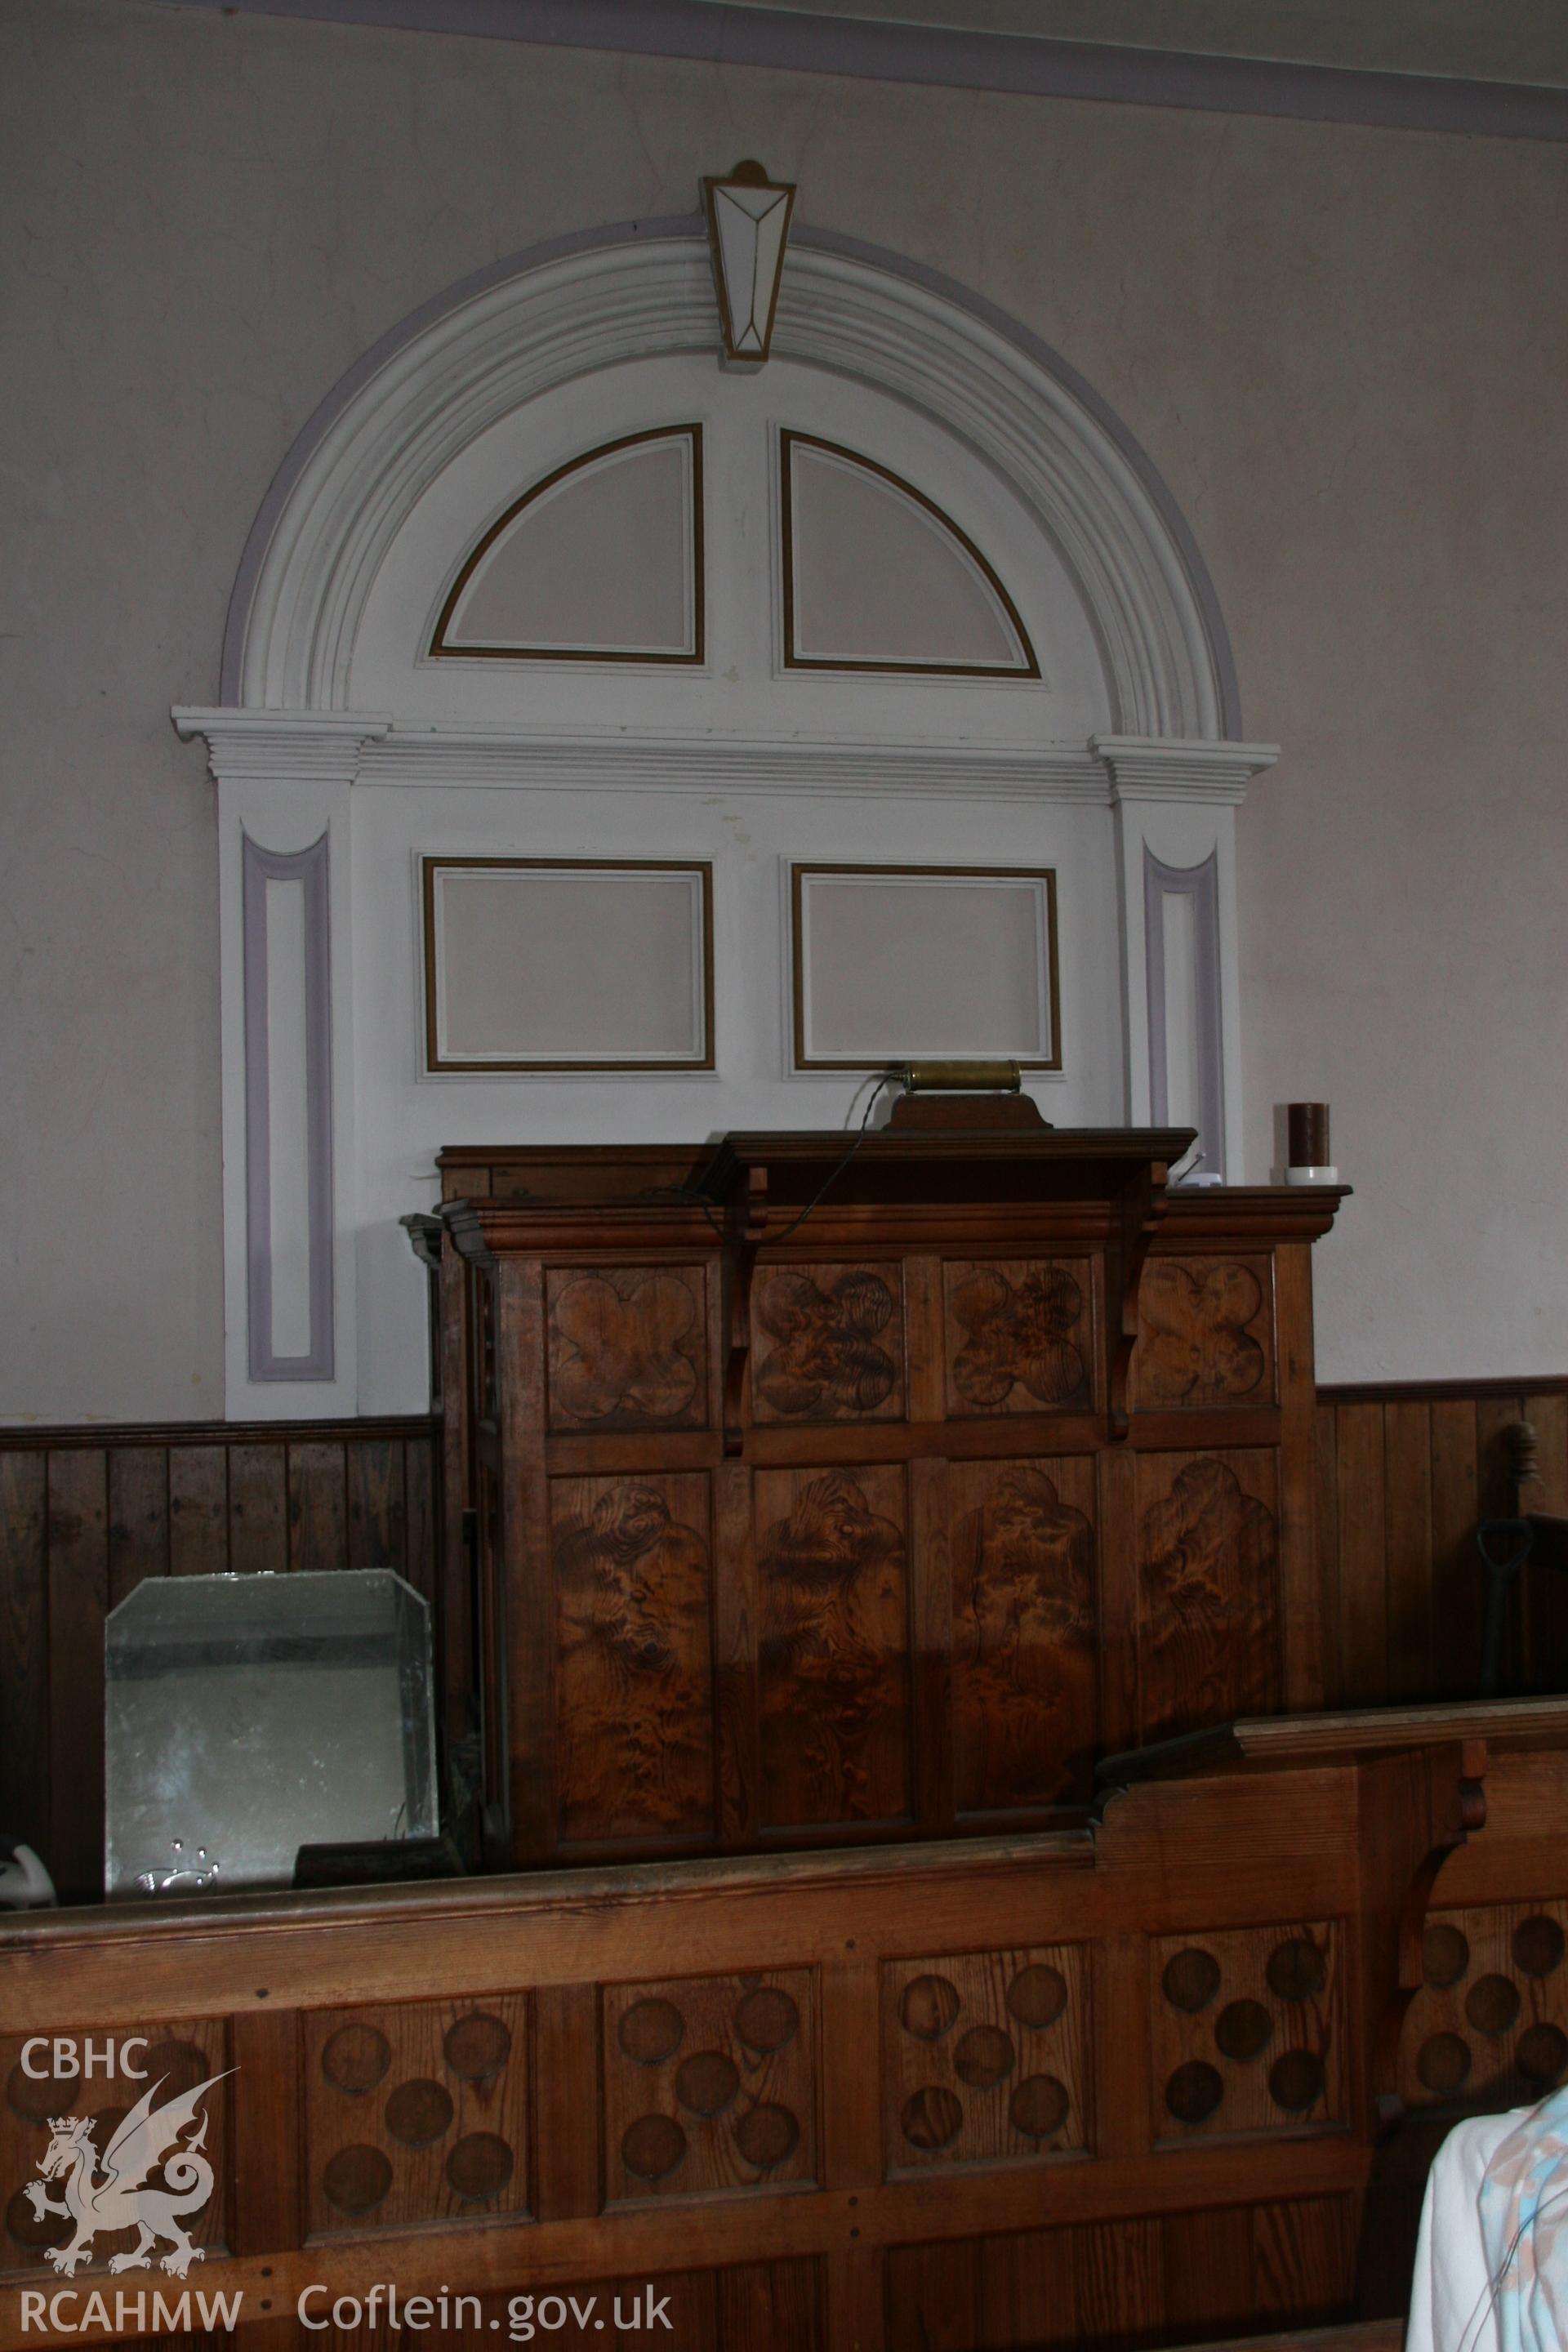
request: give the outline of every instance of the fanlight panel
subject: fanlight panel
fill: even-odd
[[[787,431],[781,435],[784,571],[784,645],[785,667],[1039,678],[1041,669],[1016,607],[993,566],[958,525],[912,484],[876,462],[833,443]]]
[[[588,451],[534,484],[493,523],[462,565],[440,614],[430,649],[433,656],[508,659],[573,659],[700,663],[703,657],[701,426],[694,424],[636,434]]]

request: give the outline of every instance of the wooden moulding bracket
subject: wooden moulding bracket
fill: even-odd
[[[1405,2016],[1424,1980],[1424,1941],[1426,1915],[1438,1874],[1451,1853],[1486,1822],[1487,1745],[1481,1738],[1466,1738],[1455,1744],[1384,1756],[1363,1766],[1363,1925],[1373,2123],[1378,2137],[1386,2137],[1402,2122],[1405,2110],[1398,2090],[1398,2050]]]
[[[1138,1304],[1141,1281],[1149,1249],[1167,1210],[1167,1163],[1153,1160],[1139,1170],[1130,1181],[1121,1201],[1117,1263],[1110,1287],[1113,1320],[1110,1366],[1109,1433],[1113,1441],[1126,1440],[1130,1428],[1128,1395],[1131,1359],[1138,1334]]]
[[[740,1455],[749,1418],[749,1362],[751,1340],[751,1295],[757,1254],[765,1234],[768,1186],[767,1168],[754,1165],[748,1168],[745,1192],[728,1208],[723,1254],[726,1345],[723,1389],[723,1452],[728,1458]]]

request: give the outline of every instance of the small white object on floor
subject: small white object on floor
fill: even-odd
[[[1428,2179],[1418,2238],[1405,2352],[1562,2352],[1568,2340],[1568,2095],[1567,2089],[1530,2108],[1475,2119],[1455,2127],[1439,2150]]]
[[[33,1849],[27,1843],[0,1835],[0,1912],[55,1906],[58,1899],[47,1871]]]

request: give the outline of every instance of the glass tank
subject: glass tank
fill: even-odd
[[[399,1575],[385,1570],[145,1579],[109,1616],[106,1625],[106,1893],[112,1898],[289,1886],[301,1844],[370,1843],[438,1835],[428,1607]]]

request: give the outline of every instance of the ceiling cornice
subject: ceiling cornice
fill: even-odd
[[[954,29],[706,0],[174,0],[174,5],[239,16],[248,14],[665,57],[741,67],[815,72],[920,85],[1457,134],[1556,142],[1568,141],[1568,90],[1538,86],[1152,49],[1007,33]]]

